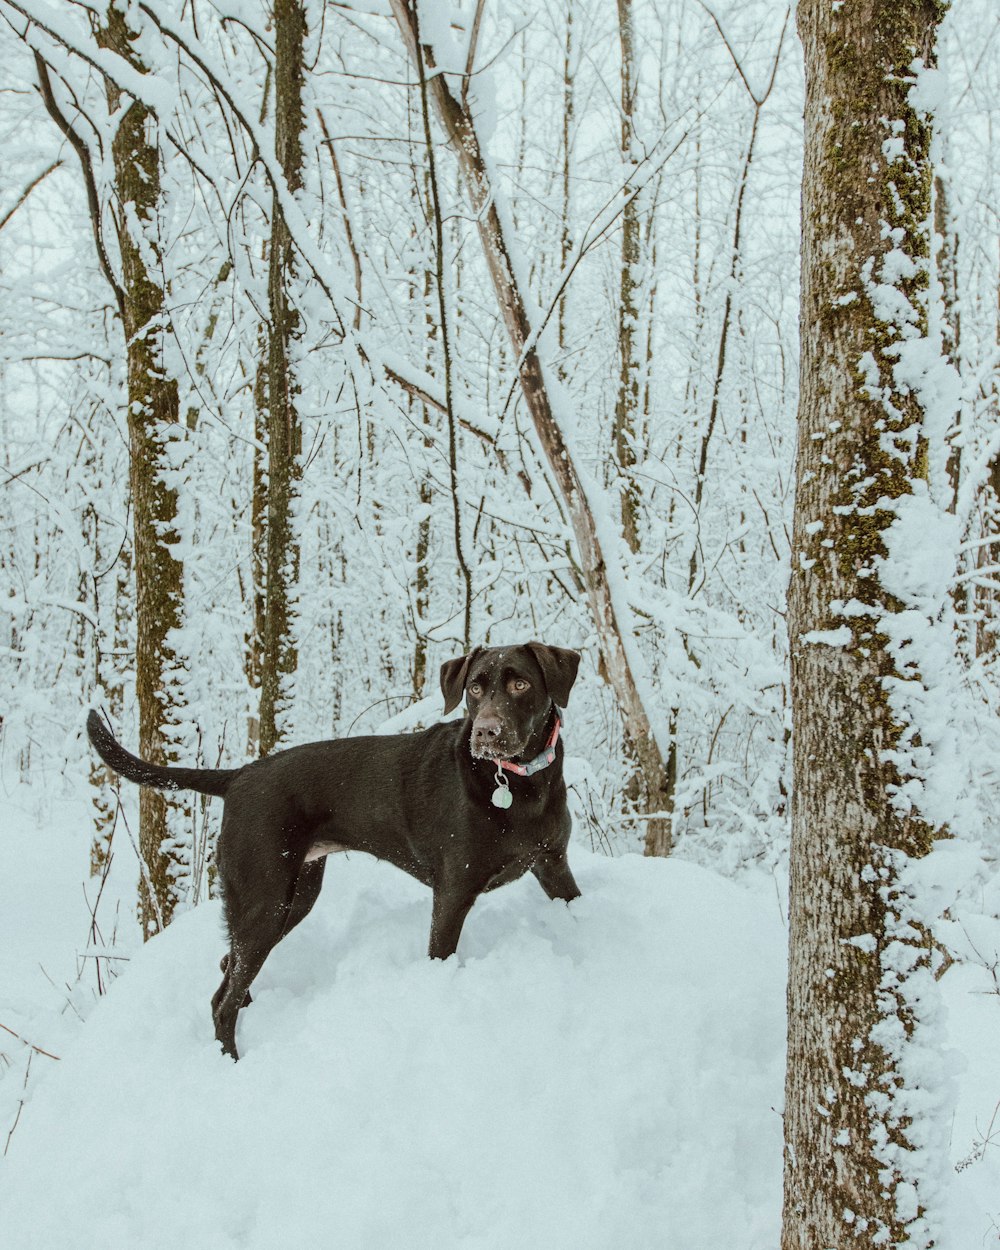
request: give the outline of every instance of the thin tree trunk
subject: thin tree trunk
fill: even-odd
[[[443,223],[430,118],[430,109],[424,63],[419,42],[416,47],[421,96],[421,114],[426,148],[429,201],[434,232],[434,282],[437,300],[442,352],[442,365],[448,436],[449,483],[452,505],[453,535],[455,554],[463,591],[462,646],[467,653],[471,646],[472,577],[464,549],[462,524],[461,497],[459,486],[457,428],[453,403],[451,345],[445,287],[445,260]]]
[[[621,151],[625,177],[618,319],[619,373],[613,432],[613,439],[620,482],[620,515],[624,538],[633,554],[639,550],[638,508],[639,494],[633,470],[636,463],[635,447],[640,406],[639,317],[639,290],[638,275],[641,247],[641,231],[636,197],[629,185],[638,165],[635,155],[634,113],[637,85],[634,20],[631,0],[617,0],[621,54]]]
[[[620,83],[620,148],[624,176],[618,310],[618,384],[612,431],[621,527],[626,544],[633,554],[639,552],[639,490],[635,474],[638,428],[640,421],[640,285],[638,278],[642,245],[641,226],[636,195],[631,185],[638,168],[634,122],[637,88],[637,64],[632,0],[617,0],[621,60]],[[648,809],[643,770],[638,765],[632,740],[626,733],[625,752],[630,776],[623,790],[627,803]],[[676,715],[672,718],[667,764],[668,792],[657,805],[673,814],[676,766]]]
[[[927,334],[930,193],[929,124],[910,104],[914,59],[930,62],[941,6],[932,0],[857,0],[851,6],[801,0],[798,16],[806,69],[800,396],[792,575],[789,596],[794,777],[791,860],[783,1250],[929,1246],[921,1169],[932,1160],[915,1161],[903,1052],[922,1025],[909,978],[927,968],[928,950],[901,877],[906,862],[929,851],[934,831],[892,799],[904,778],[895,762],[908,729],[890,703],[890,689],[903,678],[890,648],[888,624],[903,606],[882,585],[879,566],[896,501],[909,495],[927,467],[917,395],[893,373],[900,340]],[[885,299],[891,285],[898,304]]]
[[[136,687],[139,712],[139,754],[158,765],[171,763],[170,728],[178,714],[178,692],[174,684],[176,661],[170,636],[180,625],[184,570],[170,549],[179,537],[176,531],[177,495],[163,480],[169,461],[166,445],[179,423],[179,394],[176,380],[169,376],[162,357],[162,334],[167,315],[160,268],[161,252],[157,217],[160,207],[160,166],[155,117],[140,101],[132,101],[119,122],[112,145],[118,211],[116,221],[120,254],[124,326],[127,348],[128,410],[136,599]],[[164,792],[142,788],[139,800],[139,848],[145,867],[140,883],[140,912],[144,938],[170,922],[177,901],[174,884],[177,857],[170,850],[170,811],[177,808],[179,824],[184,807]],[[122,10],[111,4],[99,40],[141,74],[147,72],[133,49],[134,36]],[[121,107],[121,92],[109,81],[107,89],[112,111]]]
[[[116,551],[109,550],[105,543],[100,522],[95,518],[93,548],[95,567],[113,562],[113,567],[103,571],[102,580],[93,577],[92,606],[96,620],[103,619],[100,607],[103,580],[107,578],[108,588],[104,593],[113,596],[110,608],[113,621],[110,652],[102,649],[103,631],[95,639],[95,687],[101,694],[102,704],[113,724],[120,724],[124,708],[125,658],[130,652],[130,619],[132,607],[130,588],[132,565],[130,548],[116,535],[112,540]],[[117,783],[115,775],[95,756],[90,772],[95,825],[90,861],[92,876],[101,876],[110,855],[118,805],[113,789]]]
[[[604,665],[645,777],[648,802],[647,849],[656,854],[668,854],[671,844],[670,820],[663,815],[669,798],[667,770],[633,671],[619,618],[623,604],[616,603],[598,526],[579,473],[551,407],[545,377],[510,256],[471,113],[451,92],[444,74],[429,74],[428,83],[435,106],[465,179],[487,265],[518,369],[526,404],[558,490],[567,505]],[[416,67],[421,54],[429,70],[433,68],[432,50],[426,45],[418,52],[419,25],[413,0],[391,0],[392,9]]]
[[[934,230],[937,237],[936,269],[941,291],[942,314],[941,325],[944,353],[954,367],[958,369],[961,338],[958,286],[958,257],[959,241],[950,209],[946,182],[940,175],[936,175],[933,182],[934,202]],[[961,473],[961,448],[958,442],[959,429],[956,413],[956,425],[950,441],[947,470],[952,491],[951,512],[957,503]]]
[[[413,690],[417,699],[424,696],[427,677],[428,642],[426,628],[430,606],[430,587],[431,518],[433,513],[433,489],[431,474],[425,469],[421,475],[419,487],[420,516],[418,520],[414,576],[415,641],[413,671]],[[431,299],[434,289],[434,273],[427,267],[419,277],[415,273],[411,289],[414,297],[419,296],[425,327],[427,365],[430,366],[437,326],[431,311]],[[432,427],[431,411],[426,403],[419,403],[423,427]],[[432,210],[429,185],[427,186],[422,207],[425,215],[429,216]],[[425,452],[429,455],[432,445],[428,437],[424,441]]]
[[[261,662],[260,753],[265,756],[278,744],[286,730],[284,722],[298,660],[295,632],[295,600],[299,569],[299,546],[293,514],[300,478],[301,432],[296,404],[299,389],[291,350],[300,333],[299,316],[288,295],[295,270],[293,243],[276,193],[272,198],[272,224],[268,288],[269,316],[267,386],[268,465],[266,546],[267,554],[265,615]],[[302,189],[303,70],[306,23],[303,0],[275,0],[275,153],[290,192],[294,194]]]
[[[260,754],[260,727],[261,683],[264,665],[264,643],[266,612],[267,546],[267,512],[268,502],[267,481],[269,325],[263,320],[257,326],[257,351],[253,390],[254,424],[254,441],[251,474],[250,551],[249,623],[244,639],[244,667],[250,698],[247,722],[247,750],[251,757]],[[262,126],[268,117],[274,65],[269,63],[262,93],[259,121]],[[268,257],[267,245],[262,243],[262,261]]]
[[[254,436],[250,525],[251,559],[250,626],[245,639],[245,669],[250,692],[257,692],[257,706],[251,708],[248,718],[248,751],[251,756],[260,753],[260,695],[264,661],[264,642],[266,617],[267,541],[267,513],[268,501],[267,478],[268,411],[268,327],[262,322],[258,328],[258,360],[253,390],[254,412]]]
[[[571,255],[573,244],[570,228],[571,199],[571,167],[573,152],[573,134],[575,105],[573,49],[573,35],[575,0],[566,0],[566,23],[563,65],[563,103],[561,157],[562,218],[560,236],[560,272],[565,272]],[[565,289],[559,296],[557,319],[557,330],[560,353],[560,377],[565,377],[565,370],[562,360],[567,344],[566,296]]]

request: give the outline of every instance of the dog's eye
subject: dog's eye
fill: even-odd
[[[509,687],[510,690],[515,693],[522,693],[529,688],[530,683],[526,680],[519,678],[512,680]]]
[[[474,681],[468,685],[468,692],[474,697],[479,697],[483,692],[483,688],[480,682]]]

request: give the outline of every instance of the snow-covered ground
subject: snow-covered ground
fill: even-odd
[[[774,1250],[780,1224],[785,930],[781,901],[769,876],[738,885],[690,862],[601,857],[571,847],[571,859],[584,895],[570,907],[549,902],[530,877],[480,900],[467,922],[458,959],[436,964],[425,959],[430,894],[398,871],[361,856],[334,858],[316,911],[271,957],[240,1020],[241,1063],[224,1059],[213,1040],[209,1008],[224,942],[217,903],[183,915],[165,935],[138,949],[106,996],[95,999],[93,968],[74,980],[90,922],[80,883],[88,849],[86,806],[47,798],[39,817],[37,794],[17,790],[0,813],[0,1022],[60,1059],[34,1053],[26,1089],[27,1047],[0,1032],[8,1069],[0,1087],[0,1148],[24,1100],[0,1173],[0,1244],[11,1250],[276,1250],[334,1246],[342,1250],[619,1250]],[[983,959],[952,967],[944,979],[954,1069],[964,1068],[953,1127],[948,1247],[969,1250],[997,1243],[1000,1229],[1000,1114],[989,1124],[999,1099],[1000,923],[981,917],[971,934]],[[118,869],[122,889],[131,883],[125,841]]]

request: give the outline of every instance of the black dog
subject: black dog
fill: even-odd
[[[579,653],[534,642],[509,648],[481,648],[441,666],[441,684],[447,714],[466,696],[467,717],[411,734],[349,738],[294,747],[230,771],[170,768],[150,764],[124,750],[92,710],[86,723],[91,741],[108,767],[140,785],[226,796],[216,858],[230,940],[230,954],[222,959],[223,980],[212,1000],[216,1034],[225,1052],[236,1058],[235,1030],[238,1011],[249,999],[249,988],[273,947],[307,915],[319,894],[327,853],[345,850],[365,851],[396,865],[433,889],[429,956],[444,959],[455,952],[465,917],[479,894],[514,880],[530,869],[549,898],[568,901],[580,895],[565,856],[571,827],[562,772],[561,713],[577,674]]]

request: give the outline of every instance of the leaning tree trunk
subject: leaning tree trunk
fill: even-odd
[[[919,1042],[921,1004],[911,988],[927,969],[926,935],[912,916],[903,873],[909,858],[927,854],[934,831],[898,800],[905,735],[915,729],[891,702],[902,678],[889,640],[902,605],[882,584],[889,526],[927,468],[921,409],[900,348],[927,338],[930,190],[930,124],[911,104],[915,64],[932,60],[935,28],[944,7],[930,0],[857,0],[849,5],[803,0],[797,12],[806,65],[800,397],[792,576],[789,595],[794,763],[792,825],[784,1198],[782,1250],[929,1245],[924,1184],[905,1058]]]
[[[272,197],[272,225],[268,286],[269,320],[267,374],[268,479],[266,537],[267,558],[263,642],[261,655],[259,745],[261,755],[266,755],[280,742],[298,658],[295,630],[295,599],[299,567],[299,548],[293,515],[300,479],[301,431],[296,404],[299,389],[292,357],[293,346],[300,333],[299,316],[288,295],[295,272],[293,242],[276,192]],[[306,24],[303,0],[276,0],[274,7],[275,49],[275,152],[289,190],[294,196],[303,186],[303,73]]]
[[[474,121],[465,99],[454,95],[443,73],[434,72],[433,50],[421,42],[415,0],[391,0],[391,7],[415,66],[428,68],[426,79],[439,117],[460,166],[472,204],[483,252],[518,368],[520,384],[538,438],[546,456],[557,489],[566,502],[580,558],[581,569],[605,667],[644,776],[648,814],[647,848],[666,855],[671,845],[670,819],[662,814],[668,809],[670,789],[664,758],[657,743],[629,655],[631,639],[626,640],[619,614],[625,605],[615,599],[607,564],[610,554],[604,550],[587,493],[550,402],[545,376],[511,259]]]
[[[127,348],[128,425],[130,444],[130,479],[134,533],[133,551],[136,595],[136,687],[139,712],[139,753],[156,764],[170,764],[170,729],[177,719],[176,660],[170,635],[181,625],[182,566],[170,549],[179,539],[176,531],[177,495],[163,480],[168,463],[167,445],[179,422],[179,389],[163,361],[162,340],[167,313],[161,274],[161,251],[158,223],[161,189],[155,114],[135,99],[120,118],[112,146],[117,203],[116,223],[121,262],[122,311]],[[174,886],[176,858],[170,849],[170,811],[177,808],[179,825],[183,807],[164,792],[142,788],[139,801],[139,847],[144,869],[140,887],[140,909],[144,938],[170,922],[177,900]],[[133,49],[134,36],[123,11],[112,4],[99,40],[141,74],[147,72]],[[108,94],[112,111],[121,107],[121,91],[109,81]]]

